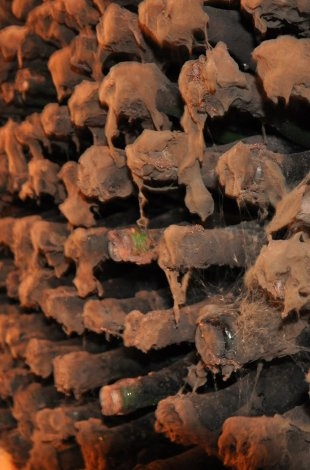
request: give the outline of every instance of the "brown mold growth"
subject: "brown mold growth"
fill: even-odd
[[[173,49],[178,48],[186,49],[189,54],[192,54],[193,47],[197,44],[197,37],[201,37],[200,43],[206,44],[207,40],[207,27],[209,18],[203,8],[204,0],[144,0],[139,5],[139,21],[142,31],[161,47],[167,46]]]
[[[237,470],[243,470],[263,468],[268,469],[276,468],[280,470],[293,470],[297,469],[305,470],[309,468],[308,450],[308,442],[310,434],[309,417],[305,407],[296,407],[281,416],[277,414],[273,416],[248,417],[244,416],[228,418],[224,423],[222,433],[218,441],[219,453],[225,466],[231,467]]]
[[[174,305],[177,322],[179,319],[179,306],[184,305],[186,298],[186,293],[192,271],[195,268],[207,268],[213,265],[236,267],[245,267],[254,261],[263,243],[264,237],[262,231],[258,228],[256,224],[248,223],[243,223],[239,225],[227,227],[223,229],[204,229],[200,226],[184,226],[170,225],[164,232],[158,248],[158,264],[164,271],[167,277],[172,295],[174,300]]]
[[[250,203],[258,206],[263,214],[267,216],[269,204],[274,207],[284,197],[287,191],[285,178],[281,169],[276,160],[277,155],[267,150],[264,145],[248,145],[240,141],[220,157],[215,170],[218,176],[220,184],[224,187],[226,195],[236,199],[240,205]]]
[[[115,381],[121,378],[124,374],[128,374],[128,377],[134,377],[149,371],[143,363],[129,354],[127,349],[121,347],[111,350],[105,351],[101,353],[93,353],[83,350],[56,356],[53,361],[55,386],[58,391],[67,394],[73,392],[76,398],[80,398],[86,392]]]
[[[14,259],[15,265],[20,272],[22,273],[28,270],[33,254],[33,248],[31,240],[31,228],[36,221],[40,221],[41,217],[37,215],[33,215],[14,219],[14,223],[12,229],[12,239],[10,243],[10,247],[14,254]]]
[[[43,72],[34,70],[30,68],[23,68],[19,69],[15,76],[14,87],[14,91],[20,95],[23,99],[29,102],[36,98],[37,98],[40,103],[45,102],[46,99],[50,99],[54,98],[55,94],[55,89],[51,78],[47,72]]]
[[[67,26],[73,29],[80,29],[88,25],[92,26],[97,24],[99,19],[99,13],[96,8],[94,8],[91,1],[87,0],[57,0],[53,6],[54,11],[58,18],[63,18],[63,22],[67,24]]]
[[[310,240],[305,233],[299,232],[291,238],[287,240],[271,240],[267,246],[263,247],[255,263],[245,275],[245,282],[250,291],[259,287],[266,291],[273,299],[280,302],[283,306],[282,318],[285,318],[290,312],[294,311],[298,313],[303,309],[310,309],[310,293],[309,289],[310,281],[309,263],[310,257]]]
[[[292,231],[298,230],[301,228],[309,228],[310,224],[310,174],[308,174],[303,181],[280,200],[276,207],[276,212],[273,218],[266,228],[268,234],[272,234],[284,228],[288,228]]]
[[[56,203],[62,202],[64,198],[64,189],[57,175],[60,168],[57,164],[43,157],[45,153],[51,154],[51,143],[45,130],[51,129],[51,123],[47,120],[43,113],[34,113],[29,116],[15,128],[14,134],[18,142],[24,149],[28,149],[32,159],[28,163],[28,178],[22,186],[19,195],[22,200],[28,198],[38,198],[44,194],[47,194],[53,197]],[[46,107],[46,111],[61,111],[57,104],[56,110],[53,105]],[[46,127],[43,129],[43,122]],[[22,151],[25,155],[25,150]]]
[[[14,359],[18,359],[25,358],[27,346],[32,338],[43,339],[49,339],[52,341],[56,341],[63,338],[63,334],[59,330],[56,325],[52,326],[47,323],[44,318],[37,315],[36,313],[19,315],[15,316],[14,313],[5,316],[1,323],[3,338],[1,338],[1,347],[7,351],[9,351]],[[20,366],[22,364],[15,364]]]
[[[0,128],[0,153],[6,155],[7,161],[7,168],[9,176],[7,184],[7,189],[12,192],[19,191],[22,185],[27,179],[28,171],[26,158],[22,149],[22,145],[18,141],[16,134],[19,125],[11,119],[8,119],[5,125]]]
[[[86,420],[91,417],[100,419],[100,406],[95,402],[90,401],[89,403],[78,405],[62,404],[61,406],[53,408],[46,408],[37,412],[35,418],[35,424],[36,430],[35,437],[41,437],[42,441],[50,442],[54,442],[58,440],[65,440],[76,435],[77,431],[75,424],[79,421]]]
[[[88,229],[80,228],[75,229],[65,241],[64,250],[65,256],[72,259],[76,264],[76,275],[73,282],[77,289],[79,296],[84,297],[91,293],[96,292],[102,295],[102,288],[99,282],[95,277],[93,271],[99,264],[101,262],[108,258],[107,228],[102,227]]]
[[[37,160],[45,158],[44,157],[42,146],[50,151],[51,147],[51,143],[44,132],[41,120],[41,114],[37,113],[33,113],[20,123],[16,129],[15,134],[18,141],[22,146],[28,148],[32,158]]]
[[[83,325],[90,331],[98,333],[106,333],[107,335],[118,336],[122,336],[125,327],[124,325],[127,314],[138,308],[140,312],[146,313],[152,310],[161,308],[164,309],[169,306],[168,299],[162,296],[160,292],[154,291],[146,291],[142,290],[137,292],[134,297],[130,297],[122,299],[107,297],[100,300],[97,299],[91,300],[86,299],[82,314]]]
[[[121,54],[127,56],[128,60],[133,59],[140,62],[154,62],[155,60],[153,53],[146,42],[138,23],[138,16],[130,11],[114,3],[110,3],[107,7],[104,14],[100,19],[96,27],[96,34],[98,42],[98,55],[100,59],[101,68],[108,64],[110,58],[111,61],[116,60],[121,50]]]
[[[160,70],[154,63],[123,62],[112,67],[109,73],[102,81],[99,90],[99,99],[102,104],[109,107],[105,128],[105,132],[109,146],[115,158],[118,166],[123,166],[125,163],[123,157],[117,153],[113,144],[113,139],[119,135],[119,118],[126,119],[129,123],[133,123],[138,119],[142,123],[142,127],[149,128],[154,128],[158,130],[170,129],[171,123],[167,115],[168,114],[180,116],[178,89]]]
[[[6,61],[11,61],[16,58],[18,54],[18,50],[19,50],[28,32],[28,27],[24,26],[16,25],[11,25],[2,29],[0,33],[0,50],[3,57]]]
[[[78,163],[78,177],[77,184],[82,194],[88,197],[97,199],[102,202],[108,201],[114,198],[125,198],[129,196],[133,193],[133,186],[129,176],[128,170],[126,166],[120,168],[116,166],[115,162],[111,154],[109,147],[105,146],[94,145],[89,147],[81,156]]]
[[[56,279],[53,270],[45,269],[40,269],[38,268],[32,271],[28,271],[21,275],[18,285],[18,296],[21,306],[27,308],[34,309],[38,309],[43,301],[44,295],[44,289],[50,289],[55,288],[65,281]]]
[[[155,412],[156,418],[155,428],[158,432],[163,433],[173,441],[186,445],[200,445],[209,454],[217,452],[217,441],[222,427],[225,421],[232,416],[259,416],[267,414],[283,413],[292,408],[295,399],[300,403],[308,387],[304,380],[304,375],[299,364],[295,364],[291,360],[264,368],[258,373],[253,370],[234,383],[221,390],[211,391],[207,393],[190,393],[171,396],[160,401]],[[239,467],[243,470],[247,467]],[[249,467],[255,469],[258,467]]]
[[[134,181],[137,185],[139,190],[140,218],[139,224],[147,225],[147,220],[144,215],[144,207],[147,202],[147,200],[143,193],[143,187],[150,188],[155,184],[154,190],[156,193],[156,182],[162,183],[158,191],[168,191],[176,181],[180,184],[186,187],[185,203],[190,212],[197,213],[203,221],[213,212],[214,206],[213,200],[211,195],[203,182],[198,161],[194,161],[193,164],[188,165],[188,160],[191,153],[188,136],[182,132],[144,130],[142,134],[136,139],[134,143],[126,146],[127,164],[130,170]]]
[[[40,339],[36,337],[29,340],[25,351],[25,362],[33,373],[43,378],[46,378],[52,375],[53,371],[52,362],[53,358],[59,355],[63,355],[73,351],[79,350],[80,346],[80,342],[79,339],[68,339],[61,341],[52,341],[48,339]]]
[[[1,217],[0,220],[0,245],[10,247],[11,251],[13,251],[13,245],[12,243],[13,239],[14,227],[16,220],[15,218],[11,217]]]
[[[277,105],[279,98],[283,98],[287,105],[291,97],[296,97],[310,102],[310,83],[309,68],[310,46],[310,39],[298,39],[292,36],[281,36],[277,38],[263,42],[253,50],[253,57],[257,64],[257,73],[262,81],[264,89],[269,99]]]
[[[191,150],[183,164],[183,169],[194,167],[198,160],[202,164],[205,148],[204,129],[207,118],[221,117],[233,106],[244,111],[250,112],[257,117],[263,115],[262,100],[258,93],[253,77],[240,71],[237,64],[229,54],[226,45],[222,42],[218,42],[214,48],[209,47],[205,55],[200,55],[198,59],[185,62],[181,70],[178,81],[180,92],[185,103],[184,112],[181,121],[184,130],[188,137],[188,146]]]
[[[173,344],[178,344],[184,342],[194,343],[196,324],[199,314],[199,309],[202,305],[202,303],[181,307],[178,328],[176,328],[175,319],[175,314],[173,309],[162,309],[150,310],[147,315],[138,310],[133,310],[128,313],[124,321],[125,328],[123,338],[125,346],[130,347],[134,347],[146,353],[152,349],[160,349]]]
[[[55,4],[49,1],[41,4],[31,10],[28,15],[27,20],[27,25],[31,31],[45,41],[59,48],[69,45],[75,34],[73,30],[68,27],[64,22],[64,17],[61,22],[59,16],[55,10]]]
[[[81,335],[85,332],[85,328],[82,316],[85,300],[79,297],[76,287],[71,286],[60,286],[53,289],[44,289],[44,297],[40,305],[41,309],[46,317],[55,319],[69,337],[73,332]]]
[[[85,27],[80,32],[71,42],[71,47],[72,55],[70,61],[71,66],[82,74],[86,75],[91,74],[95,79],[93,71],[97,63],[96,58],[96,53],[98,45],[96,35],[92,29]]]
[[[52,197],[57,205],[65,200],[65,189],[58,175],[60,169],[59,165],[47,159],[44,158],[39,160],[35,159],[30,161],[28,164],[28,179],[22,186],[19,195],[20,199],[24,200],[28,198],[34,199],[38,199],[43,195],[48,195]]]
[[[227,46],[222,42],[218,42],[214,48],[207,49],[206,55],[201,55],[198,59],[186,61],[181,70],[178,82],[181,94],[185,104],[185,108],[181,123],[185,131],[189,136],[189,140],[192,151],[192,155],[186,165],[191,167],[196,159],[202,161],[203,152],[205,147],[203,133],[205,122],[208,116],[212,118],[218,116],[223,116],[232,104],[243,96],[245,91],[250,94],[249,88],[245,74],[240,71],[237,64],[228,53]]]
[[[52,77],[53,82],[57,92],[57,98],[59,102],[60,102],[69,97],[70,97],[73,92],[75,86],[81,82],[84,76],[72,69],[70,62],[71,54],[72,56],[71,46],[67,46],[63,48],[54,52],[50,57],[48,64],[48,68]]]
[[[197,321],[197,325],[195,341],[196,347],[205,367],[215,374],[219,372],[225,381],[233,372],[239,370],[247,364],[259,360],[270,361],[276,357],[283,357],[295,354],[304,349],[299,343],[299,336],[309,330],[307,321],[291,322],[283,323],[279,312],[262,300],[245,299],[224,306],[207,304],[200,309],[200,315]]]
[[[101,419],[90,418],[90,419],[76,423],[77,432],[77,441],[81,448],[85,464],[85,470],[103,470],[115,468],[116,469],[126,468],[130,469],[135,467],[135,459],[132,458],[132,452],[139,453],[151,446],[157,446],[158,449],[162,443],[162,439],[158,436],[154,430],[154,413],[147,413],[146,415],[141,416],[126,423],[120,424],[111,428],[102,423]]]
[[[308,37],[309,31],[309,18],[310,8],[308,0],[241,0],[241,8],[252,16],[253,18],[255,28],[264,36],[267,32],[267,31],[277,29],[278,34],[281,34],[281,29],[283,29],[289,25],[297,29],[299,37]]]
[[[50,103],[45,106],[40,114],[41,122],[43,129],[44,133],[49,139],[64,140],[73,135],[74,131],[71,118],[68,107],[65,105],[60,105],[57,103]]]
[[[38,220],[33,222],[33,224],[30,230],[31,243],[33,248],[32,260],[30,264],[33,269],[44,266],[46,264],[54,269],[55,276],[59,278],[64,275],[70,263],[65,259],[64,252],[64,243],[69,234],[69,231],[65,223],[50,222],[43,220]]]
[[[88,128],[91,132],[93,136],[93,141],[95,145],[106,145],[106,139],[103,130],[106,120],[107,111],[100,106],[98,99],[98,95],[99,83],[87,80],[83,80],[80,84],[76,85],[72,94],[68,102],[68,108],[71,120],[77,128]]]
[[[59,206],[59,210],[73,227],[77,226],[90,227],[96,225],[94,215],[90,210],[96,205],[87,201],[80,192],[77,185],[78,177],[78,164],[73,161],[69,161],[63,165],[58,175],[65,185],[67,193],[67,198]]]
[[[69,144],[73,142],[77,151],[79,150],[79,144],[73,124],[73,120],[69,112],[68,106],[64,105],[60,105],[57,103],[48,103],[43,109],[40,115],[41,117],[41,122],[44,133],[50,141],[50,143],[57,143],[57,147],[60,147],[68,156],[69,150]]]
[[[234,416],[281,414],[305,401],[309,392],[309,314],[309,183],[309,139],[304,133],[309,102],[309,80],[305,72],[306,40],[307,0],[242,0],[216,0],[13,0],[0,0],[0,213],[0,336],[0,445],[22,464],[15,467],[39,470],[113,469],[192,468],[214,468],[206,452],[218,452],[218,438],[225,420]],[[265,465],[293,467],[290,458],[302,469],[302,455],[309,464],[308,434],[297,418],[284,416],[290,427],[285,435],[264,420],[236,425],[227,453],[239,452],[239,467]],[[264,50],[278,48],[268,64],[276,91],[264,92]],[[245,10],[247,4],[267,27],[265,38],[260,35]],[[240,284],[247,266],[253,266],[250,293]],[[183,460],[182,449],[161,435],[185,445],[199,446]],[[301,310],[300,314],[281,319],[281,308]],[[258,74],[249,57],[263,39],[268,40],[257,48]],[[263,225],[268,225],[264,264],[257,257],[266,239]],[[271,446],[270,458],[261,462],[255,450],[267,456]],[[152,412],[157,405],[157,439]],[[266,135],[261,135],[260,122],[266,123]],[[122,419],[111,414],[128,412]],[[281,44],[288,45],[285,56]],[[243,425],[249,433],[242,435]]]

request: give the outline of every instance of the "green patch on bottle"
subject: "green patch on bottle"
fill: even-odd
[[[133,229],[131,233],[131,236],[134,250],[137,254],[144,253],[148,251],[150,247],[150,241],[146,232],[142,231],[138,229]]]

